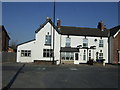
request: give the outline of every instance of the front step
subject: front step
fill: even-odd
[[[62,64],[74,64],[74,61],[67,61],[63,60],[65,61],[61,61]]]

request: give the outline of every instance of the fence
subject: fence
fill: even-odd
[[[13,52],[2,52],[0,56],[1,58],[2,56],[2,62],[16,62],[16,56],[17,54]],[[0,60],[0,62],[1,62],[1,61]]]

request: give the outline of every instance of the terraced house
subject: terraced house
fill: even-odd
[[[97,26],[97,28],[89,28],[77,27],[65,26],[61,26],[61,22],[59,19],[56,27],[55,25],[49,17],[48,16],[46,20],[35,32],[35,39],[26,42],[18,45],[17,50],[17,62],[33,62],[38,61],[52,62],[54,56],[54,60],[57,64],[68,63],[79,64],[83,63],[87,63],[87,61],[91,60],[91,59],[95,61],[100,59],[104,59],[105,61],[103,62],[107,63],[110,63],[110,60],[108,59],[109,55],[108,51],[109,45],[109,34],[110,30],[107,30],[104,25],[103,22],[99,22]]]

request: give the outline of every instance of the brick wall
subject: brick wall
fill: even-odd
[[[114,45],[113,58],[113,63],[116,64],[118,63],[118,57],[119,59],[118,51],[116,50],[120,49],[120,31],[119,33],[114,39]]]

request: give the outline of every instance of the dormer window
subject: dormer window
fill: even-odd
[[[51,45],[51,35],[49,35],[49,31],[45,37],[45,45]]]
[[[83,38],[83,47],[88,47],[88,39],[87,38]]]

